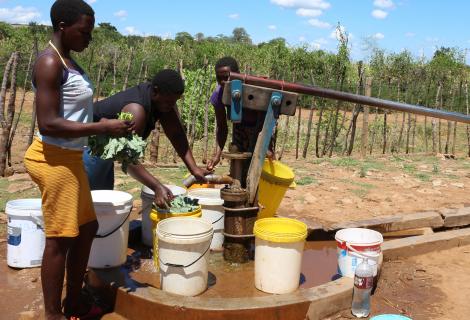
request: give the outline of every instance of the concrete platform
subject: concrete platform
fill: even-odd
[[[102,319],[130,319],[164,319],[193,320],[197,319],[212,320],[258,319],[263,320],[286,319],[293,320],[300,319],[318,320],[345,309],[350,308],[353,283],[352,279],[343,278],[312,288],[302,289],[290,294],[243,298],[220,298],[186,297],[169,294],[150,286],[135,286],[121,273],[117,270],[99,270],[95,272],[95,276],[114,289],[114,313]],[[462,245],[470,244],[470,228],[387,241],[382,246],[385,261],[418,255]]]

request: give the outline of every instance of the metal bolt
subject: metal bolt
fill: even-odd
[[[281,100],[278,98],[273,98],[272,101],[272,105],[276,107],[280,106],[281,104]]]
[[[232,99],[237,100],[237,101],[241,99],[241,92],[238,90],[236,90],[232,92]]]

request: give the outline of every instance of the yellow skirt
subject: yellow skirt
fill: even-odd
[[[24,163],[27,170],[34,182],[38,184],[42,197],[42,211],[44,219],[45,231],[46,237],[75,237],[79,235],[79,227],[96,219],[88,179],[84,167],[81,151],[65,149],[52,145],[44,143],[36,138],[26,152],[24,159]]]

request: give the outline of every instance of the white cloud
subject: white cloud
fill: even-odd
[[[308,22],[311,25],[318,28],[325,29],[330,28],[331,26],[329,23],[321,21],[317,19],[309,19]]]
[[[317,17],[321,15],[322,15],[322,10],[316,9],[312,9],[298,8],[296,12],[297,15],[305,17]]]
[[[141,33],[138,29],[133,26],[127,26],[129,27],[125,27],[125,31],[127,35],[141,35]]]
[[[228,17],[231,19],[238,19],[239,18],[239,14],[237,13],[232,13],[234,14],[230,14]]]
[[[376,33],[373,35],[372,36],[373,39],[380,40],[384,38],[385,37],[382,33],[378,32],[379,33]]]
[[[125,19],[128,15],[127,11],[124,10],[120,10],[116,12],[115,11],[114,16],[115,16],[122,19]]]
[[[412,32],[406,32],[405,35],[407,37],[414,37],[416,34]]]
[[[387,17],[388,13],[388,12],[378,9],[374,10],[373,10],[371,14],[374,18],[379,19],[385,19]]]
[[[319,39],[314,40],[311,44],[312,47],[317,50],[324,48],[329,44],[329,41],[327,39],[321,38],[317,38]]]
[[[27,7],[17,6],[13,8],[0,8],[0,21],[8,22],[9,23],[26,24],[30,22],[38,19],[41,15],[37,9],[33,7]]]
[[[89,4],[92,4],[96,2],[98,0],[87,0],[85,1]]]
[[[314,49],[317,50],[321,49],[321,44],[315,42],[311,42],[313,43],[311,44]]]
[[[172,34],[171,32],[168,32],[161,34],[161,38],[164,40],[166,40],[172,38]]]
[[[328,44],[330,42],[326,39],[322,38],[317,38],[319,39],[314,40],[314,42],[324,45]]]
[[[394,4],[392,0],[375,0],[374,2],[374,6],[381,8],[393,8],[394,6]]]
[[[273,31],[277,29],[278,28],[274,25],[269,25],[268,28],[269,30],[273,30]]]
[[[282,7],[297,8],[303,8],[310,9],[315,8],[324,10],[330,8],[330,3],[323,0],[271,0],[271,3],[278,5]]]
[[[298,40],[300,42],[305,42],[306,40],[305,36],[300,36]],[[469,41],[470,43],[470,40]]]

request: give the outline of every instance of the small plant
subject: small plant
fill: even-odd
[[[416,166],[412,164],[403,164],[403,169],[406,173],[411,174],[413,174],[416,170]]]
[[[424,182],[426,182],[430,181],[431,177],[427,174],[423,173],[420,173],[416,174],[416,177],[420,180]]]
[[[435,173],[439,173],[440,171],[439,165],[438,163],[434,163],[433,166],[433,168],[432,172]]]
[[[350,191],[357,196],[362,198],[366,196],[367,195],[369,191],[365,189],[354,189]]]
[[[309,176],[306,176],[296,181],[297,186],[298,185],[309,185],[315,183],[317,183],[317,181],[316,179]]]
[[[351,158],[338,158],[340,159],[335,159],[331,160],[331,163],[336,166],[345,167],[354,167],[359,165],[359,161],[355,159]]]
[[[363,165],[360,169],[359,177],[360,176],[362,178],[366,177],[367,173],[367,168],[364,166]]]

